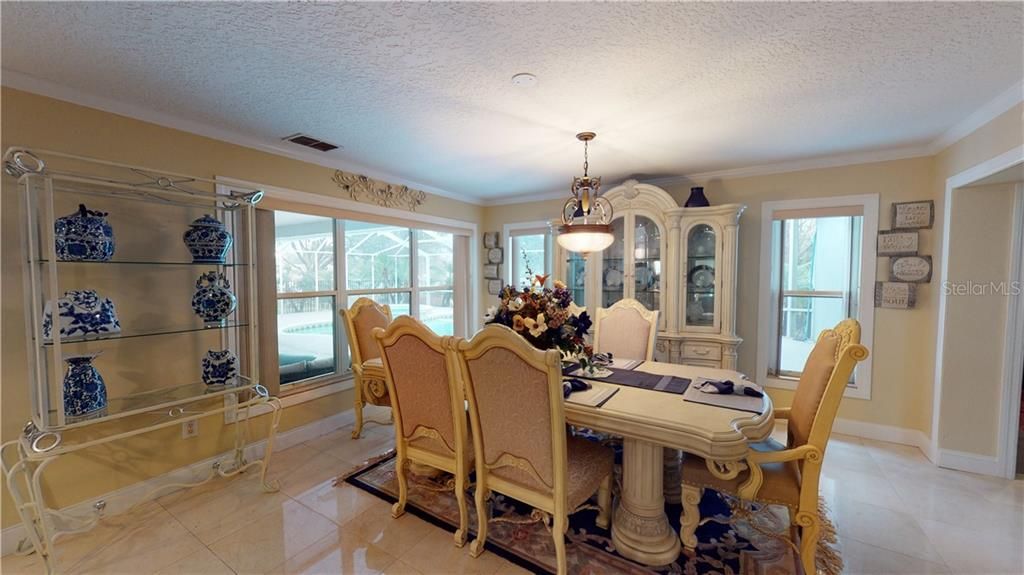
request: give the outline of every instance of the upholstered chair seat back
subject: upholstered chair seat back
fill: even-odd
[[[658,312],[647,310],[641,303],[634,299],[622,299],[609,308],[598,308],[595,324],[594,350],[600,353],[611,353],[615,358],[650,361],[653,357],[654,345],[657,330]]]
[[[471,399],[474,403],[478,414],[478,425],[474,431],[478,431],[485,464],[489,467],[489,473],[538,492],[550,494],[555,489],[554,459],[554,442],[562,441],[564,454],[565,433],[552,435],[552,417],[564,422],[561,402],[551,404],[551,375],[541,367],[554,356],[554,365],[558,365],[558,353],[554,351],[544,352],[534,349],[524,339],[512,335],[524,345],[491,347],[478,356],[465,360],[469,379],[472,383]]]

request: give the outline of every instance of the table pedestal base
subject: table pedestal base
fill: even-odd
[[[615,510],[612,528],[612,540],[617,552],[634,561],[650,566],[659,566],[671,563],[678,558],[680,551],[680,541],[669,524],[664,508],[665,501],[663,493],[663,447],[648,442],[624,437],[623,444],[623,467],[622,490],[619,504]]]

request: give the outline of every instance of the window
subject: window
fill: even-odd
[[[455,235],[447,232],[275,211],[275,247],[277,298],[277,341],[281,385],[348,371],[348,351],[339,311],[362,296],[390,306],[394,316],[412,314],[440,335],[454,335],[456,331],[456,299],[464,305],[463,290],[456,290]]]
[[[522,224],[510,224],[505,226],[505,235],[508,239],[506,258],[508,269],[507,280],[510,285],[521,287],[531,285],[535,275],[543,275],[552,273],[552,236],[545,222],[535,222]],[[550,288],[552,278],[549,278],[547,284]]]
[[[760,347],[758,374],[770,383],[783,387],[794,387],[821,331],[832,327],[847,317],[858,319],[862,326],[862,342],[870,342],[873,305],[868,299],[873,293],[875,258],[873,239],[877,232],[877,196],[857,196],[842,198],[785,202],[768,202],[764,204],[762,239],[762,277]],[[847,395],[865,398],[869,393],[870,366],[859,366],[852,377]]]
[[[281,385],[336,372],[338,363],[338,328],[335,262],[335,242],[334,221],[329,218],[279,211],[275,215],[275,248],[277,299],[278,350]]]

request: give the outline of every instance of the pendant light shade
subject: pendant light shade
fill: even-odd
[[[590,177],[588,173],[588,152],[589,142],[597,136],[592,132],[577,133],[577,139],[585,143],[584,175],[573,179],[571,190],[572,196],[564,203],[561,218],[562,224],[558,229],[559,233],[557,240],[560,246],[569,251],[579,253],[585,257],[590,253],[602,251],[611,245],[614,240],[610,224],[613,212],[610,202],[598,195],[601,182],[600,177]]]

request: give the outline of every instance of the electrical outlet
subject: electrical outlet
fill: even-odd
[[[182,423],[182,438],[186,439],[197,436],[199,432],[199,420],[190,420]]]

